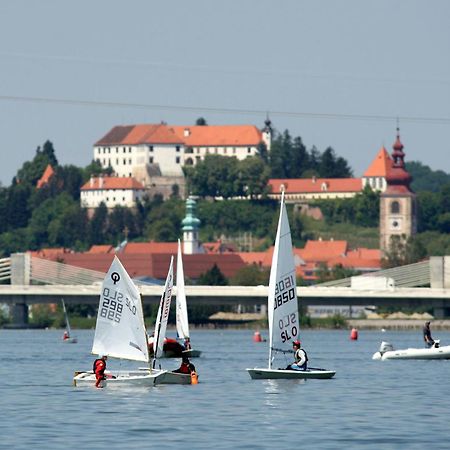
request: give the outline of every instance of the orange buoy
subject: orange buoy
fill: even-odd
[[[256,331],[253,336],[253,341],[256,342],[261,342],[263,341],[261,335],[259,331]]]
[[[191,373],[191,384],[198,384],[198,376],[196,372],[194,371],[192,372]]]
[[[358,338],[358,330],[356,328],[352,328],[350,335],[350,339],[353,340],[357,340]]]

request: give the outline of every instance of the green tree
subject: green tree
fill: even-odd
[[[99,244],[103,244],[108,242],[105,232],[107,228],[108,218],[108,211],[105,203],[101,202],[99,206],[95,210],[91,220],[90,221],[88,227],[88,239],[89,245]]]
[[[269,269],[261,267],[255,264],[250,264],[252,265],[247,265],[242,268],[238,270],[234,276],[230,278],[230,284],[240,286],[247,286],[268,285],[270,273]]]
[[[235,180],[234,189],[235,194],[239,196],[247,196],[253,199],[255,199],[267,193],[268,188],[267,183],[269,179],[270,168],[264,162],[260,157],[250,157],[238,162],[238,176]]]
[[[226,277],[222,273],[219,268],[215,263],[212,268],[205,272],[206,273],[201,274],[197,282],[198,285],[206,285],[221,286],[228,285],[228,281]]]

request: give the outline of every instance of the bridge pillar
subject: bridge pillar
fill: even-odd
[[[450,256],[439,256],[437,257],[430,257],[430,282],[431,288],[450,289]]]
[[[24,253],[16,253],[11,255],[11,285],[30,285],[31,265],[31,261],[30,254]],[[10,311],[11,327],[18,328],[26,327],[28,323],[28,306],[25,300],[23,302],[15,303],[10,307]]]
[[[10,315],[11,321],[10,328],[26,328],[28,324],[28,305],[24,302],[22,303],[17,303],[13,304],[10,308]]]

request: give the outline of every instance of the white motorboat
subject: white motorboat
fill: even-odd
[[[373,355],[371,359],[375,360],[407,359],[427,360],[436,359],[450,359],[450,345],[446,346],[440,346],[440,340],[436,340],[431,348],[412,348],[395,350],[392,345],[388,342],[383,341],[380,346],[380,350]]]
[[[292,342],[298,339],[299,333],[299,319],[298,302],[296,290],[296,277],[290,229],[283,191],[281,201],[280,212],[272,262],[269,285],[268,306],[269,332],[269,359],[267,368],[246,369],[252,379],[306,379],[310,378],[323,379],[329,379],[335,375],[335,371],[320,369],[308,369],[304,370],[280,369],[272,368],[276,353],[292,353]]]
[[[155,328],[155,335],[154,348],[155,358],[151,367],[149,363],[148,338],[145,327],[141,297],[139,292],[116,255],[102,285],[94,339],[92,353],[105,355],[114,358],[145,362],[149,364],[145,369],[106,371],[102,386],[119,386],[123,385],[150,386],[161,384],[191,384],[191,375],[174,373],[156,367],[157,358],[161,355],[170,307],[173,283],[173,257],[171,260],[169,270],[160,303]],[[95,385],[96,378],[93,371],[77,371],[73,380],[74,386]]]

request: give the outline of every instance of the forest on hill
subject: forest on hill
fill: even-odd
[[[144,199],[135,210],[117,207],[109,213],[104,205],[99,207],[91,218],[80,204],[80,188],[91,176],[109,172],[94,161],[84,168],[59,164],[52,143],[48,141],[37,149],[33,160],[25,162],[18,171],[10,186],[0,186],[0,256],[7,256],[11,253],[48,247],[63,247],[83,251],[95,244],[111,244],[115,246],[126,238],[130,241],[175,241],[180,237],[182,220],[185,214],[185,202],[178,197],[175,185],[171,199],[165,201],[159,196]],[[278,205],[266,197],[268,178],[329,177],[348,177],[353,175],[349,164],[330,147],[321,152],[315,148],[306,149],[300,137],[292,138],[287,130],[275,136],[270,154],[262,145],[258,155],[242,161],[229,157],[210,155],[195,167],[185,171],[190,191],[198,197],[197,213],[201,223],[200,237],[203,242],[213,241],[223,236],[238,243],[243,235],[251,233],[253,250],[263,250],[272,244],[275,236]],[[352,199],[317,202],[325,217],[324,221],[315,221],[289,210],[293,238],[295,246],[302,246],[307,239],[325,238],[344,239],[359,246],[374,247],[378,245],[377,233],[379,209],[379,195],[367,189]],[[410,240],[405,249],[395,250],[403,252],[407,261],[428,255],[450,254],[450,175],[440,171],[436,172],[418,162],[410,162],[407,167],[414,177],[413,186],[418,194],[419,212],[419,233]],[[36,190],[36,183],[50,163],[56,172],[46,186]],[[233,200],[232,197],[245,197],[247,200]],[[214,201],[217,196],[223,197],[223,201]]]

